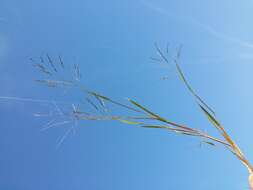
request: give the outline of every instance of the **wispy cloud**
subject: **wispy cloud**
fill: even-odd
[[[210,25],[201,23],[196,19],[192,17],[188,16],[176,15],[178,14],[171,12],[173,11],[166,10],[148,1],[144,0],[139,0],[139,2],[143,4],[146,7],[150,9],[163,16],[165,16],[171,19],[176,19],[183,22],[186,22],[195,26],[198,27],[214,37],[222,40],[225,41],[239,45],[239,46],[251,49],[253,49],[253,42],[246,41],[232,36],[230,36],[221,32],[220,32]]]
[[[253,48],[253,43],[251,42],[245,41],[241,39],[234,37],[228,35],[220,32],[218,31],[213,27],[212,26],[201,23],[197,20],[192,18],[192,22],[194,23],[213,36],[219,39],[233,43],[239,45],[243,47],[250,48],[250,49]]]
[[[139,0],[140,3],[144,6],[148,8],[153,11],[154,11],[159,14],[163,16],[170,17],[168,18],[175,19],[180,19],[177,15],[156,5],[148,1],[144,0]]]

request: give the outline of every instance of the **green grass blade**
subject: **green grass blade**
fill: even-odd
[[[140,127],[147,128],[151,128],[162,129],[166,129],[166,127],[157,125],[145,125],[147,126],[142,126]]]
[[[163,122],[166,122],[167,124],[167,120],[154,113],[141,105],[137,103],[137,102],[130,99],[128,99],[131,103],[139,108],[148,114],[152,117]]]
[[[123,107],[132,111],[139,112],[137,113],[142,113],[141,111],[136,109],[124,104],[120,103],[109,98],[105,96],[99,94],[95,92],[89,91],[88,92],[88,93],[96,97],[107,101],[112,103],[113,104],[117,105],[118,106]]]
[[[130,102],[148,114],[153,118],[159,121],[166,123],[175,127],[177,127],[177,129],[188,131],[192,131],[190,132],[194,133],[197,131],[191,128],[187,127],[186,127],[182,125],[169,121],[164,118],[163,118],[149,110],[135,101],[134,101],[130,99],[128,99]]]
[[[186,79],[181,68],[180,67],[178,63],[176,63],[176,68],[180,78],[183,82],[192,95],[202,104],[214,115],[215,115],[215,113],[212,108],[205,103],[200,96],[197,95]]]
[[[227,133],[225,130],[217,120],[206,110],[203,106],[199,105],[201,109],[205,114],[208,119],[218,130],[221,134],[231,146],[231,147],[237,156],[239,158],[248,164],[249,164],[247,160],[245,159],[243,154],[237,145],[231,138]],[[250,164],[249,167],[251,167]]]
[[[210,122],[217,128],[219,129],[217,130],[222,130],[223,132],[224,128],[223,130],[219,122],[205,109],[202,105],[198,104],[201,109],[204,113]]]
[[[144,123],[133,121],[122,119],[116,119],[119,121],[126,124],[133,125],[139,125]]]
[[[212,146],[216,146],[215,143],[208,141],[201,141],[204,143]]]

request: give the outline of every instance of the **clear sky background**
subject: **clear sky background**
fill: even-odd
[[[78,101],[83,94],[77,91],[64,93],[61,91],[49,89],[34,82],[38,75],[29,61],[29,57],[37,57],[48,53],[53,56],[61,55],[66,64],[79,63],[83,75],[82,82],[90,88],[111,97],[124,102],[126,97],[132,98],[156,112],[170,119],[217,135],[216,131],[211,126],[195,104],[193,99],[179,80],[172,64],[167,69],[150,61],[149,57],[156,55],[153,43],[157,41],[162,48],[169,41],[172,53],[179,44],[183,44],[181,65],[188,79],[199,94],[214,108],[223,124],[245,153],[249,160],[253,161],[252,140],[253,90],[252,82],[253,78],[253,27],[252,23],[253,11],[253,1],[217,0],[207,1],[167,0],[89,0],[45,0],[41,1],[27,0],[0,0],[0,96],[6,96],[67,101]],[[0,189],[9,190],[86,190],[158,190],[179,189],[206,190],[223,189],[238,190],[247,189],[247,171],[233,155],[219,146],[215,147],[204,145],[200,147],[198,139],[176,135],[161,130],[137,128],[116,122],[81,122],[75,135],[70,135],[58,149],[56,147],[57,141],[70,126],[65,126],[41,132],[41,128],[50,118],[35,118],[32,113],[51,110],[46,104],[25,102],[0,100]],[[168,80],[160,80],[164,76],[168,76]]]

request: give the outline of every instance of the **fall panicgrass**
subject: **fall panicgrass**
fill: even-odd
[[[253,190],[253,168],[236,143],[232,139],[218,120],[214,111],[193,89],[187,80],[180,65],[180,58],[182,46],[179,47],[175,57],[169,57],[168,46],[167,44],[165,54],[157,44],[154,45],[159,58],[153,57],[150,59],[167,65],[173,63],[175,64],[176,70],[179,77],[190,93],[191,93],[200,109],[213,126],[218,130],[222,138],[212,136],[200,130],[183,125],[164,118],[142,105],[131,99],[128,99],[130,105],[121,103],[96,92],[85,89],[80,83],[81,74],[79,66],[75,63],[74,68],[74,75],[73,80],[64,81],[60,80],[54,80],[50,79],[53,72],[58,72],[57,65],[64,69],[64,63],[61,57],[59,57],[58,63],[54,63],[51,57],[47,53],[47,59],[50,67],[46,67],[42,62],[36,65],[36,67],[40,72],[45,74],[49,78],[36,80],[38,83],[45,84],[49,87],[59,87],[70,86],[78,88],[87,94],[86,101],[96,112],[96,114],[88,113],[85,111],[74,108],[71,112],[67,114],[69,118],[73,117],[76,120],[115,120],[120,122],[145,128],[161,129],[183,135],[192,136],[199,138],[205,143],[214,146],[217,144],[221,144],[231,152],[247,169],[249,173],[249,184],[251,189]],[[129,111],[138,115],[130,116],[126,116],[112,115],[106,111],[106,104],[112,104],[128,110]],[[61,123],[52,123],[46,128],[49,128],[57,125],[66,124],[70,120],[66,120]],[[61,144],[71,130],[68,130],[60,141]]]
[[[37,70],[47,78],[34,80],[37,82],[46,86],[55,88],[60,87],[62,88],[71,87],[77,88],[88,95],[84,99],[89,106],[92,107],[94,112],[88,112],[73,104],[71,104],[71,110],[66,112],[62,111],[56,103],[51,101],[9,97],[0,97],[0,99],[9,99],[39,102],[52,103],[57,111],[53,115],[58,115],[63,121],[55,119],[52,120],[45,125],[42,130],[45,130],[53,127],[60,126],[73,122],[75,123],[82,120],[96,120],[98,121],[113,120],[132,125],[144,128],[160,129],[165,130],[179,134],[200,138],[203,142],[213,146],[220,144],[230,151],[247,169],[249,173],[249,181],[250,189],[253,189],[253,168],[236,143],[232,139],[218,120],[213,109],[205,103],[203,99],[195,92],[187,80],[180,65],[181,45],[179,49],[178,49],[175,57],[169,57],[167,44],[165,54],[157,44],[154,45],[158,56],[150,58],[154,61],[168,65],[169,64],[174,63],[179,77],[188,90],[194,98],[200,109],[213,126],[217,129],[221,136],[222,137],[215,137],[197,129],[183,125],[167,119],[154,112],[132,99],[128,99],[129,104],[124,104],[93,91],[88,90],[84,88],[80,81],[81,77],[80,67],[76,63],[73,68],[74,71],[71,80],[56,80],[52,79],[53,74],[65,69],[65,65],[62,58],[59,55],[57,61],[53,60],[47,53],[45,58],[41,56],[35,63],[34,59],[30,59]],[[113,115],[107,107],[107,104],[112,104],[127,110],[133,114],[132,116]],[[58,146],[62,143],[67,136],[75,128],[72,126],[59,141]],[[41,116],[39,113],[37,116]]]

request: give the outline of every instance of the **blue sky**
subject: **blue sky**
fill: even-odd
[[[253,0],[241,1],[230,0],[218,1],[155,0],[87,1],[75,0],[35,1],[0,0],[0,96],[7,96],[73,102],[79,101],[83,94],[79,91],[64,92],[46,88],[33,81],[38,78],[38,74],[31,65],[28,58],[49,54],[53,56],[61,55],[67,64],[79,63],[82,73],[82,83],[90,88],[115,99],[124,102],[128,98],[132,98],[167,118],[208,132],[214,135],[218,135],[195,104],[193,99],[179,80],[172,65],[165,68],[150,61],[149,57],[156,55],[154,41],[164,48],[169,41],[172,53],[179,44],[183,45],[181,65],[189,81],[199,94],[214,108],[225,127],[245,153],[248,159],[253,161],[251,120],[253,112],[252,87],[253,35],[252,16]],[[49,119],[33,117],[33,113],[51,110],[50,106],[40,103],[5,100],[1,99],[0,104],[0,189],[13,190],[30,190],[34,189],[71,190],[87,189],[92,190],[126,190],[143,189],[147,190],[190,189],[198,190],[229,189],[234,190],[247,189],[247,171],[232,154],[220,147],[212,147],[204,145],[200,148],[198,139],[176,135],[159,130],[137,128],[116,122],[81,122],[75,135],[69,135],[60,148],[56,148],[57,141],[69,127],[65,126],[41,132],[41,128]],[[164,76],[168,76],[168,80],[160,80]]]

